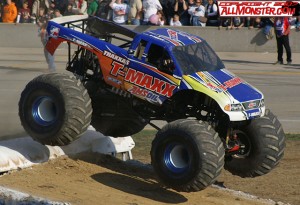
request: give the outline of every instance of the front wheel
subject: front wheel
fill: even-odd
[[[224,147],[217,133],[213,130],[211,126],[202,121],[190,120],[183,119],[185,120],[176,120],[164,126],[157,134],[152,143],[151,155],[152,165],[160,180],[166,185],[176,190],[189,192],[202,190],[213,183],[219,175],[224,165]]]
[[[24,128],[31,137],[42,144],[55,145],[66,145],[77,139],[88,127],[91,121],[92,111],[91,100],[86,89],[84,87],[81,82],[72,77],[65,74],[55,73],[41,75],[29,82],[23,91],[19,103],[19,114],[21,122]]]
[[[260,176],[266,174],[276,167],[280,160],[284,156],[285,140],[285,135],[282,127],[280,123],[270,110],[266,110],[266,113],[264,117],[259,118],[252,120],[250,124],[239,129],[234,131],[237,136],[237,138],[245,147],[245,151],[243,154],[239,154],[231,156],[226,160],[225,165],[225,169],[235,175],[242,177],[253,177]]]

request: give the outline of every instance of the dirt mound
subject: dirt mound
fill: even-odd
[[[187,193],[177,192],[171,189],[166,188],[157,182],[151,166],[137,161],[126,162],[126,163],[112,157],[93,153],[85,153],[77,156],[69,157],[64,157],[30,168],[19,171],[15,171],[0,177],[0,185],[25,192],[37,196],[57,201],[69,202],[73,204],[177,204],[181,203],[196,204],[202,203],[207,205],[232,204],[254,205],[261,204],[274,204],[276,200],[295,205],[300,203],[299,197],[300,193],[299,188],[299,182],[300,166],[299,161],[300,155],[299,151],[300,141],[288,141],[285,156],[280,165],[268,175],[252,179],[243,179],[233,176],[224,170],[218,181],[218,187],[223,186],[232,189],[243,191],[259,197],[273,200],[261,200],[253,196],[230,191],[218,188],[215,186],[210,187],[203,191],[194,193]]]

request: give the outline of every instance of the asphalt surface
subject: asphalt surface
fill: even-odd
[[[224,62],[226,68],[233,72],[263,92],[265,96],[266,107],[270,109],[278,118],[281,122],[286,133],[300,133],[300,108],[299,104],[300,100],[300,53],[293,53],[293,65],[272,65],[276,60],[276,53],[241,53],[223,52],[218,54]],[[18,102],[22,91],[28,82],[35,77],[43,73],[47,72],[47,65],[44,57],[42,48],[5,48],[1,47],[0,50],[0,140],[24,135],[24,131],[20,123],[18,115]],[[67,60],[67,51],[64,47],[57,51],[55,58],[58,72],[66,72],[65,67]]]

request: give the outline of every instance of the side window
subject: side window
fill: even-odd
[[[144,40],[141,40],[134,53],[134,57],[135,57],[141,60],[145,49],[147,44],[148,43]]]
[[[156,67],[158,67],[160,63],[160,61],[162,57],[164,52],[164,48],[155,44],[151,44],[151,45],[148,51],[148,55],[146,61],[147,62],[152,65]]]
[[[158,68],[158,70],[159,70],[165,73],[172,75],[174,70],[175,69],[174,64],[168,52],[162,47],[155,44],[151,44],[151,45],[148,52],[148,56],[146,60],[148,63]]]
[[[169,54],[167,51],[164,51],[164,53],[161,59],[160,64],[158,68],[161,71],[170,75],[172,75],[175,69],[175,67],[174,63]]]

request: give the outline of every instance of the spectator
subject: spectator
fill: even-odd
[[[187,7],[188,5],[188,10],[193,6],[195,6],[195,4],[194,0],[188,0]],[[188,12],[189,22],[188,26],[189,25],[191,25],[191,20],[190,22],[191,16]]]
[[[262,18],[260,17],[255,18],[255,23],[254,23],[254,26],[255,28],[263,28],[263,24],[261,20]],[[256,26],[256,27],[255,27]]]
[[[177,13],[180,19],[180,21],[182,25],[187,26],[189,25],[190,17],[188,11],[188,5],[186,1],[184,0],[176,0],[176,2],[174,8],[175,13]]]
[[[98,5],[97,0],[89,0],[88,3],[87,14],[94,16],[96,13],[98,9]]]
[[[42,8],[46,11],[44,12],[47,13],[49,8],[50,8],[51,1],[49,0],[35,0],[32,7],[32,16],[35,17],[39,14],[39,9]]]
[[[158,11],[157,12],[157,13],[150,16],[149,19],[148,25],[152,25],[163,26],[165,23],[165,18],[162,11],[160,10]]]
[[[55,9],[54,12],[54,18],[62,17],[63,16],[60,11],[59,9]]]
[[[75,0],[73,4],[72,11],[72,13],[77,14],[87,14],[87,11],[88,5],[86,0]]]
[[[245,27],[249,27],[247,28],[250,29],[254,28],[255,18],[253,17],[248,17],[250,16],[246,17],[245,22]]]
[[[170,22],[170,26],[182,26],[182,23],[180,22],[180,18],[178,14],[174,14],[173,18],[171,18]]]
[[[187,2],[188,9],[191,7],[195,5],[195,4],[194,0],[188,0],[188,4]]]
[[[3,5],[1,0],[0,2],[0,22],[2,22],[2,9],[4,5],[4,3]]]
[[[261,20],[263,28],[263,32],[265,35],[267,39],[272,39],[273,37],[273,32],[274,18],[262,18]]]
[[[140,0],[131,0],[130,2],[130,6],[129,19],[132,25],[140,25],[140,23],[142,15],[142,1]]]
[[[245,22],[244,24],[245,19],[242,17],[232,17],[231,22],[230,28],[233,29],[239,29],[244,26]]]
[[[157,13],[158,10],[162,10],[162,7],[159,1],[157,0],[144,0],[143,3],[143,8],[144,16],[143,23],[141,24],[146,25],[147,25],[149,20],[150,16]]]
[[[43,23],[45,24],[42,24],[39,30],[39,35],[41,39],[41,41],[44,47],[44,54],[46,61],[48,65],[48,68],[49,72],[55,72],[56,70],[56,66],[54,61],[55,59],[54,60],[54,55],[52,55],[47,51],[45,47],[47,42],[47,36],[46,27],[47,23]]]
[[[191,16],[191,24],[194,26],[200,26],[205,27],[206,23],[205,13],[205,8],[202,4],[202,0],[196,0],[196,4],[194,6],[190,7],[188,11]]]
[[[113,21],[118,24],[124,24],[126,23],[128,19],[128,15],[129,9],[128,5],[122,2],[122,0],[112,0],[110,4],[110,6],[113,11]]]
[[[23,9],[23,4],[24,0],[13,0],[13,3],[14,1],[16,8],[17,6],[17,10],[21,9],[22,7]]]
[[[208,0],[202,0],[202,3],[201,4],[206,8],[208,4]],[[216,0],[214,0],[214,1],[215,1]]]
[[[110,1],[108,0],[99,0],[98,3],[98,8],[96,16],[100,17],[101,18],[109,20],[110,18],[111,9],[109,5],[110,3]]]
[[[49,8],[47,13],[46,14],[46,15],[48,19],[52,19],[55,18],[54,10],[56,9],[50,8]]]
[[[215,4],[213,0],[208,0],[208,3],[206,7],[206,11],[207,21],[206,25],[209,26],[217,26],[219,25],[218,16],[219,18],[218,12],[218,8],[216,4]]]
[[[28,7],[32,13],[32,8],[34,1],[35,0],[27,0],[28,4]],[[30,13],[31,15],[33,14],[31,13]]]
[[[19,11],[19,21],[16,22],[19,23],[31,23],[30,13],[31,13],[30,9],[28,7],[28,2],[26,1],[24,1],[23,6]]]
[[[69,3],[65,12],[63,15],[66,16],[74,15],[76,13],[73,13],[73,4],[71,3]]]
[[[18,11],[23,8],[23,3],[26,1],[28,2],[28,7],[30,10],[31,12],[33,3],[34,0],[14,0],[12,1],[14,2],[16,6]],[[3,1],[4,3],[4,0],[0,0],[0,2]],[[31,13],[30,14],[31,16]]]
[[[222,17],[221,19],[220,17],[219,28],[220,30],[222,27],[226,27],[227,29],[231,28],[231,24],[232,18]]]
[[[55,8],[53,9],[57,9],[61,12],[59,13],[62,14],[66,11],[68,4],[68,0],[54,0]]]
[[[48,20],[49,19],[48,16],[47,16],[44,8],[40,8],[39,11],[38,16],[36,18],[36,24],[40,27],[42,27],[42,25],[46,24],[46,23]]]
[[[292,29],[296,28],[297,21],[297,17],[296,17],[292,16],[294,17],[289,17],[290,28]]]
[[[17,15],[17,7],[16,7],[14,2],[11,1],[13,0],[6,0],[7,4],[3,7],[2,16],[2,22],[7,23],[14,23],[16,21]]]
[[[277,61],[273,64],[283,64],[283,47],[285,48],[286,52],[287,59],[287,63],[288,65],[292,63],[291,55],[292,57],[289,41],[290,26],[289,24],[288,17],[277,17],[274,19],[275,23],[274,24],[276,36],[277,46],[277,52],[278,56],[277,57]]]
[[[300,31],[300,16],[297,17],[296,25],[296,29]]]
[[[166,19],[166,23],[167,22],[169,23],[172,17],[174,16],[175,12],[174,13],[175,7],[175,1],[177,0],[160,0],[161,5],[163,9],[162,10]]]
[[[166,20],[164,14],[162,10],[158,10],[157,13],[158,17],[158,21],[157,25],[162,26],[166,24]]]

